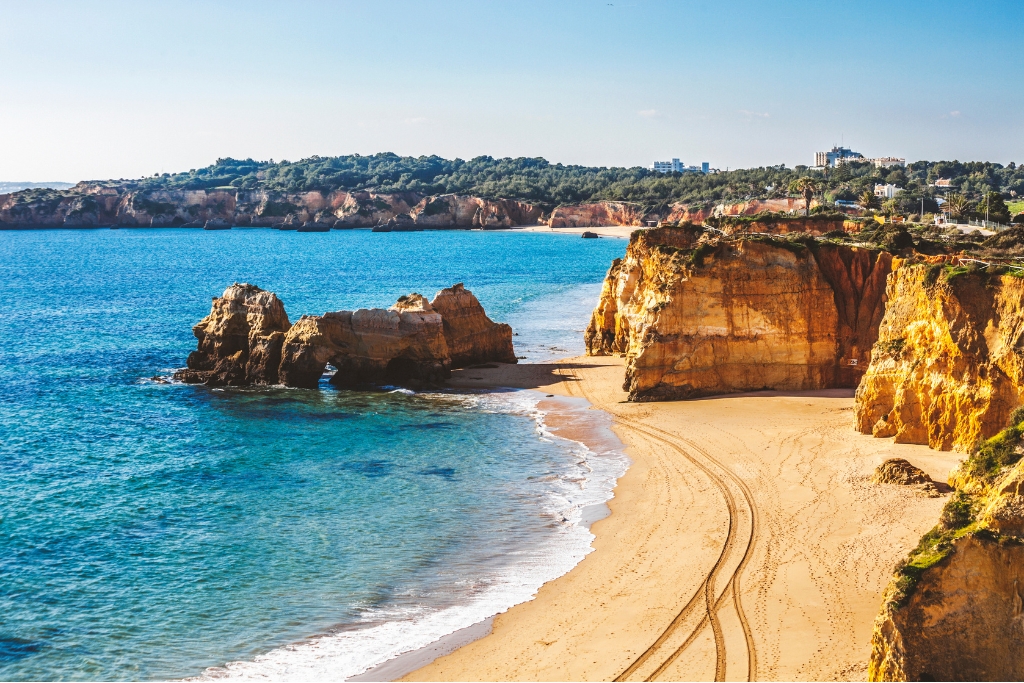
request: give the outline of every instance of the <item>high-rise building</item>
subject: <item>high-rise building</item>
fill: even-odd
[[[863,155],[848,148],[835,146],[829,151],[815,153],[815,165],[820,167],[829,166],[834,167],[852,159],[864,159]]]

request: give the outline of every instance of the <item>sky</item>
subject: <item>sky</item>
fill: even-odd
[[[437,154],[448,158],[542,156],[553,162],[602,166],[643,166],[672,157],[720,168],[812,164],[814,152],[842,143],[868,156],[1024,162],[1024,94],[1019,81],[1024,63],[1024,5],[1018,0],[975,2],[929,1],[632,0],[287,2],[0,1],[0,181],[53,181],[135,177],[202,167],[221,157],[283,160],[356,153]]]

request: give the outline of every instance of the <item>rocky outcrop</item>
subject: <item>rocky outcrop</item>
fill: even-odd
[[[872,483],[881,484],[894,484],[908,486],[931,483],[931,479],[924,471],[902,458],[890,458],[877,467],[871,479]]]
[[[751,200],[740,202],[714,204],[710,203],[700,204],[690,204],[676,203],[672,205],[667,213],[662,217],[664,222],[672,224],[689,223],[700,224],[713,217],[726,216],[751,216],[767,212],[796,214],[804,212],[804,201],[800,198],[787,197],[773,199]],[[811,208],[815,207],[820,203],[816,200],[812,200]]]
[[[8,228],[121,226],[130,227],[202,227],[212,221],[232,226],[342,228],[371,227],[405,215],[416,226],[429,229],[501,228],[537,224],[543,215],[542,209],[530,203],[513,200],[494,200],[458,195],[423,196],[415,193],[379,193],[371,191],[316,191],[291,193],[226,189],[174,190],[147,190],[138,183],[81,183],[68,190],[30,190],[0,196],[0,226]]]
[[[873,351],[871,363],[857,392],[856,423],[859,431],[881,437],[894,437],[896,442],[922,444],[943,450],[969,450],[979,439],[992,436],[1006,421],[1012,410],[1024,401],[1024,282],[1017,276],[938,264],[903,265],[889,279],[887,289],[888,302]]]
[[[284,338],[280,374],[282,382],[289,386],[315,388],[329,363],[337,369],[331,382],[342,387],[378,383],[418,386],[440,385],[449,375],[452,363],[444,335],[441,317],[420,294],[412,294],[401,298],[389,309],[365,309],[328,313],[322,316],[302,316]]]
[[[330,312],[320,316],[303,316],[292,326],[277,295],[247,284],[234,284],[212,303],[211,313],[193,328],[199,347],[188,356],[187,367],[176,373],[176,378],[187,383],[204,383],[211,386],[242,386],[254,384],[281,384],[314,389],[330,363],[336,370],[331,380],[335,385],[394,384],[416,387],[440,385],[454,368],[474,363],[497,362],[515,363],[510,326],[490,321],[477,299],[460,284],[440,291],[435,298],[439,310],[419,294],[404,295],[392,308]]]
[[[511,200],[490,200],[477,197],[450,194],[425,198],[416,205],[409,214],[417,226],[425,228],[445,228],[452,227],[494,229],[537,224],[544,212],[538,207],[527,203]]]
[[[591,203],[558,207],[551,212],[547,222],[550,228],[618,226],[644,226],[647,220],[654,224],[660,219],[660,215],[651,213],[648,208],[640,204],[624,202],[604,201]]]
[[[957,489],[943,510],[939,525],[923,537],[919,545],[899,567],[885,594],[884,602],[873,628],[869,679],[904,681],[937,680],[1021,680],[1024,675],[1024,651],[1018,642],[1024,633],[1024,480],[1021,442],[1022,430],[1017,423],[986,442],[951,474],[950,483]]]
[[[792,215],[776,213],[760,213],[752,215],[711,217],[707,222],[728,235],[740,235],[746,233],[758,233],[778,235],[797,233],[818,236],[839,232],[859,231],[859,224],[846,220],[843,216],[834,214],[822,214],[806,217],[802,215]]]
[[[282,302],[273,294],[252,285],[236,283],[227,289],[220,298],[214,298],[210,314],[192,329],[198,341],[198,348],[189,355],[186,369],[178,373],[178,378],[189,383],[205,383],[211,386],[241,386],[251,384],[277,384],[283,338],[291,326]]]
[[[512,341],[512,330],[509,325],[496,323],[490,320],[476,298],[461,282],[450,288],[443,289],[436,294],[430,305],[442,318],[444,336],[454,368],[493,361],[517,364]]]
[[[588,355],[626,354],[625,388],[632,400],[657,400],[693,397],[761,389],[801,390],[856,386],[867,363],[882,310],[885,279],[891,268],[891,257],[882,251],[813,241],[801,242],[768,238],[730,239],[689,226],[649,230],[634,234],[624,259],[613,263],[604,284],[600,301],[586,332]]]

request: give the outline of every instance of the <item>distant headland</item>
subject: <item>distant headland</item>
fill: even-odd
[[[0,194],[0,228],[160,227],[249,226],[322,229],[385,226],[397,229],[499,228],[543,224],[558,228],[600,225],[644,225],[703,220],[720,205],[743,206],[739,213],[804,210],[804,193],[794,185],[804,178],[815,178],[813,209],[855,211],[875,209],[919,217],[937,213],[950,194],[956,194],[958,212],[1005,224],[1024,208],[1024,167],[987,162],[919,161],[892,168],[854,159],[835,168],[770,166],[713,173],[660,172],[653,169],[552,164],[542,158],[494,158],[487,156],[450,160],[435,156],[405,157],[383,153],[369,156],[312,157],[295,162],[219,159],[209,167],[130,180],[84,181],[68,188],[38,187]]]

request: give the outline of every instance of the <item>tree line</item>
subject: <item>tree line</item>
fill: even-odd
[[[995,195],[1006,201],[1024,193],[1024,166],[988,162],[918,161],[901,168],[875,168],[872,164],[854,162],[825,171],[799,166],[791,169],[783,165],[735,170],[704,175],[697,173],[660,173],[641,167],[595,167],[553,164],[542,158],[494,158],[489,156],[451,160],[436,156],[403,157],[388,152],[373,155],[315,156],[294,162],[220,159],[210,166],[176,174],[164,173],[132,182],[143,190],[224,188],[288,192],[349,190],[369,190],[385,193],[415,192],[422,195],[451,193],[468,194],[495,199],[519,199],[547,207],[601,200],[629,201],[654,206],[678,202],[696,205],[804,195],[793,183],[804,178],[814,179],[814,195],[827,204],[838,200],[859,201],[877,184],[891,183],[905,189],[896,199],[892,210],[907,213],[920,211],[922,199],[926,212],[939,210],[935,200],[950,194],[963,195],[968,211],[995,204]],[[933,187],[938,179],[950,180],[950,188]]]

